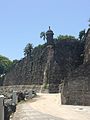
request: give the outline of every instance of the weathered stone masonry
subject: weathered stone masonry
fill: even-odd
[[[62,92],[62,104],[66,104],[79,105],[89,105],[90,107],[90,30],[89,28],[86,34],[85,52],[84,59],[84,63],[80,66],[74,71],[64,80],[62,91],[61,94]]]
[[[16,64],[11,70],[5,77],[3,85],[33,85],[31,84],[41,85],[45,84],[44,88],[48,86],[49,92],[58,92],[59,90],[59,85],[64,78],[68,76],[71,72],[81,64],[82,64],[82,58],[79,56],[82,54],[83,50],[81,50],[81,48],[83,45],[77,40],[64,40],[58,41],[60,40],[54,41],[53,36],[54,35],[53,31],[49,28],[50,29],[46,32],[47,38],[47,43],[42,46],[36,47],[33,51],[31,57],[26,57],[21,60],[18,62]]]

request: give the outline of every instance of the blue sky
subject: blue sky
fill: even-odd
[[[16,59],[20,59],[23,58],[23,50],[27,43],[31,43],[35,46],[40,45],[38,44],[42,44],[45,42],[41,39],[40,38],[40,32],[42,31],[46,31],[48,30],[48,26],[51,26],[51,28],[54,32],[54,37],[58,36],[60,34],[64,34],[73,35],[77,37],[78,37],[79,31],[88,28],[88,20],[90,17],[90,0],[0,0],[0,54],[5,56],[12,60]]]

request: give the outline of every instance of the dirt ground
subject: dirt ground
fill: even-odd
[[[33,100],[28,101],[28,104],[33,108],[36,110],[37,110],[46,114],[52,115],[56,117],[64,118],[66,120],[90,120],[90,106],[81,106],[65,105],[61,105],[60,93],[56,94],[49,94],[43,93],[45,94],[41,93],[38,93],[36,98],[31,99]]]

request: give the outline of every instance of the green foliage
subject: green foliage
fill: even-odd
[[[11,61],[7,58],[4,56],[0,55],[0,75],[3,74],[4,74],[9,71],[12,65],[12,61]]]
[[[44,41],[46,38],[46,33],[45,32],[41,32],[40,34],[40,38],[43,38]]]
[[[79,39],[82,40],[85,38],[85,29],[79,32]]]
[[[46,46],[46,44],[40,45],[40,44],[34,48],[33,52],[35,52],[39,51],[39,52],[43,50]]]
[[[41,49],[45,47],[46,45],[47,44],[40,45],[40,43],[37,47],[38,49],[42,48]]]
[[[59,40],[70,40],[75,39],[75,37],[70,35],[60,35],[56,38]]]
[[[29,43],[28,43],[24,49],[24,55],[27,56],[31,56],[31,53],[33,49],[33,45]]]

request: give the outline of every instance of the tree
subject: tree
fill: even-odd
[[[24,55],[27,56],[31,56],[32,51],[33,49],[33,45],[29,43],[28,43],[24,49]]]
[[[79,38],[81,41],[84,37],[85,39],[85,29],[79,32]]]
[[[40,34],[40,38],[43,38],[44,41],[46,38],[46,33],[45,32],[41,32]]]
[[[0,56],[0,75],[3,74],[7,73],[10,69],[12,66],[13,62],[6,57],[1,55]]]
[[[66,35],[60,35],[56,38],[59,40],[68,40],[75,39],[75,37],[74,36]]]

